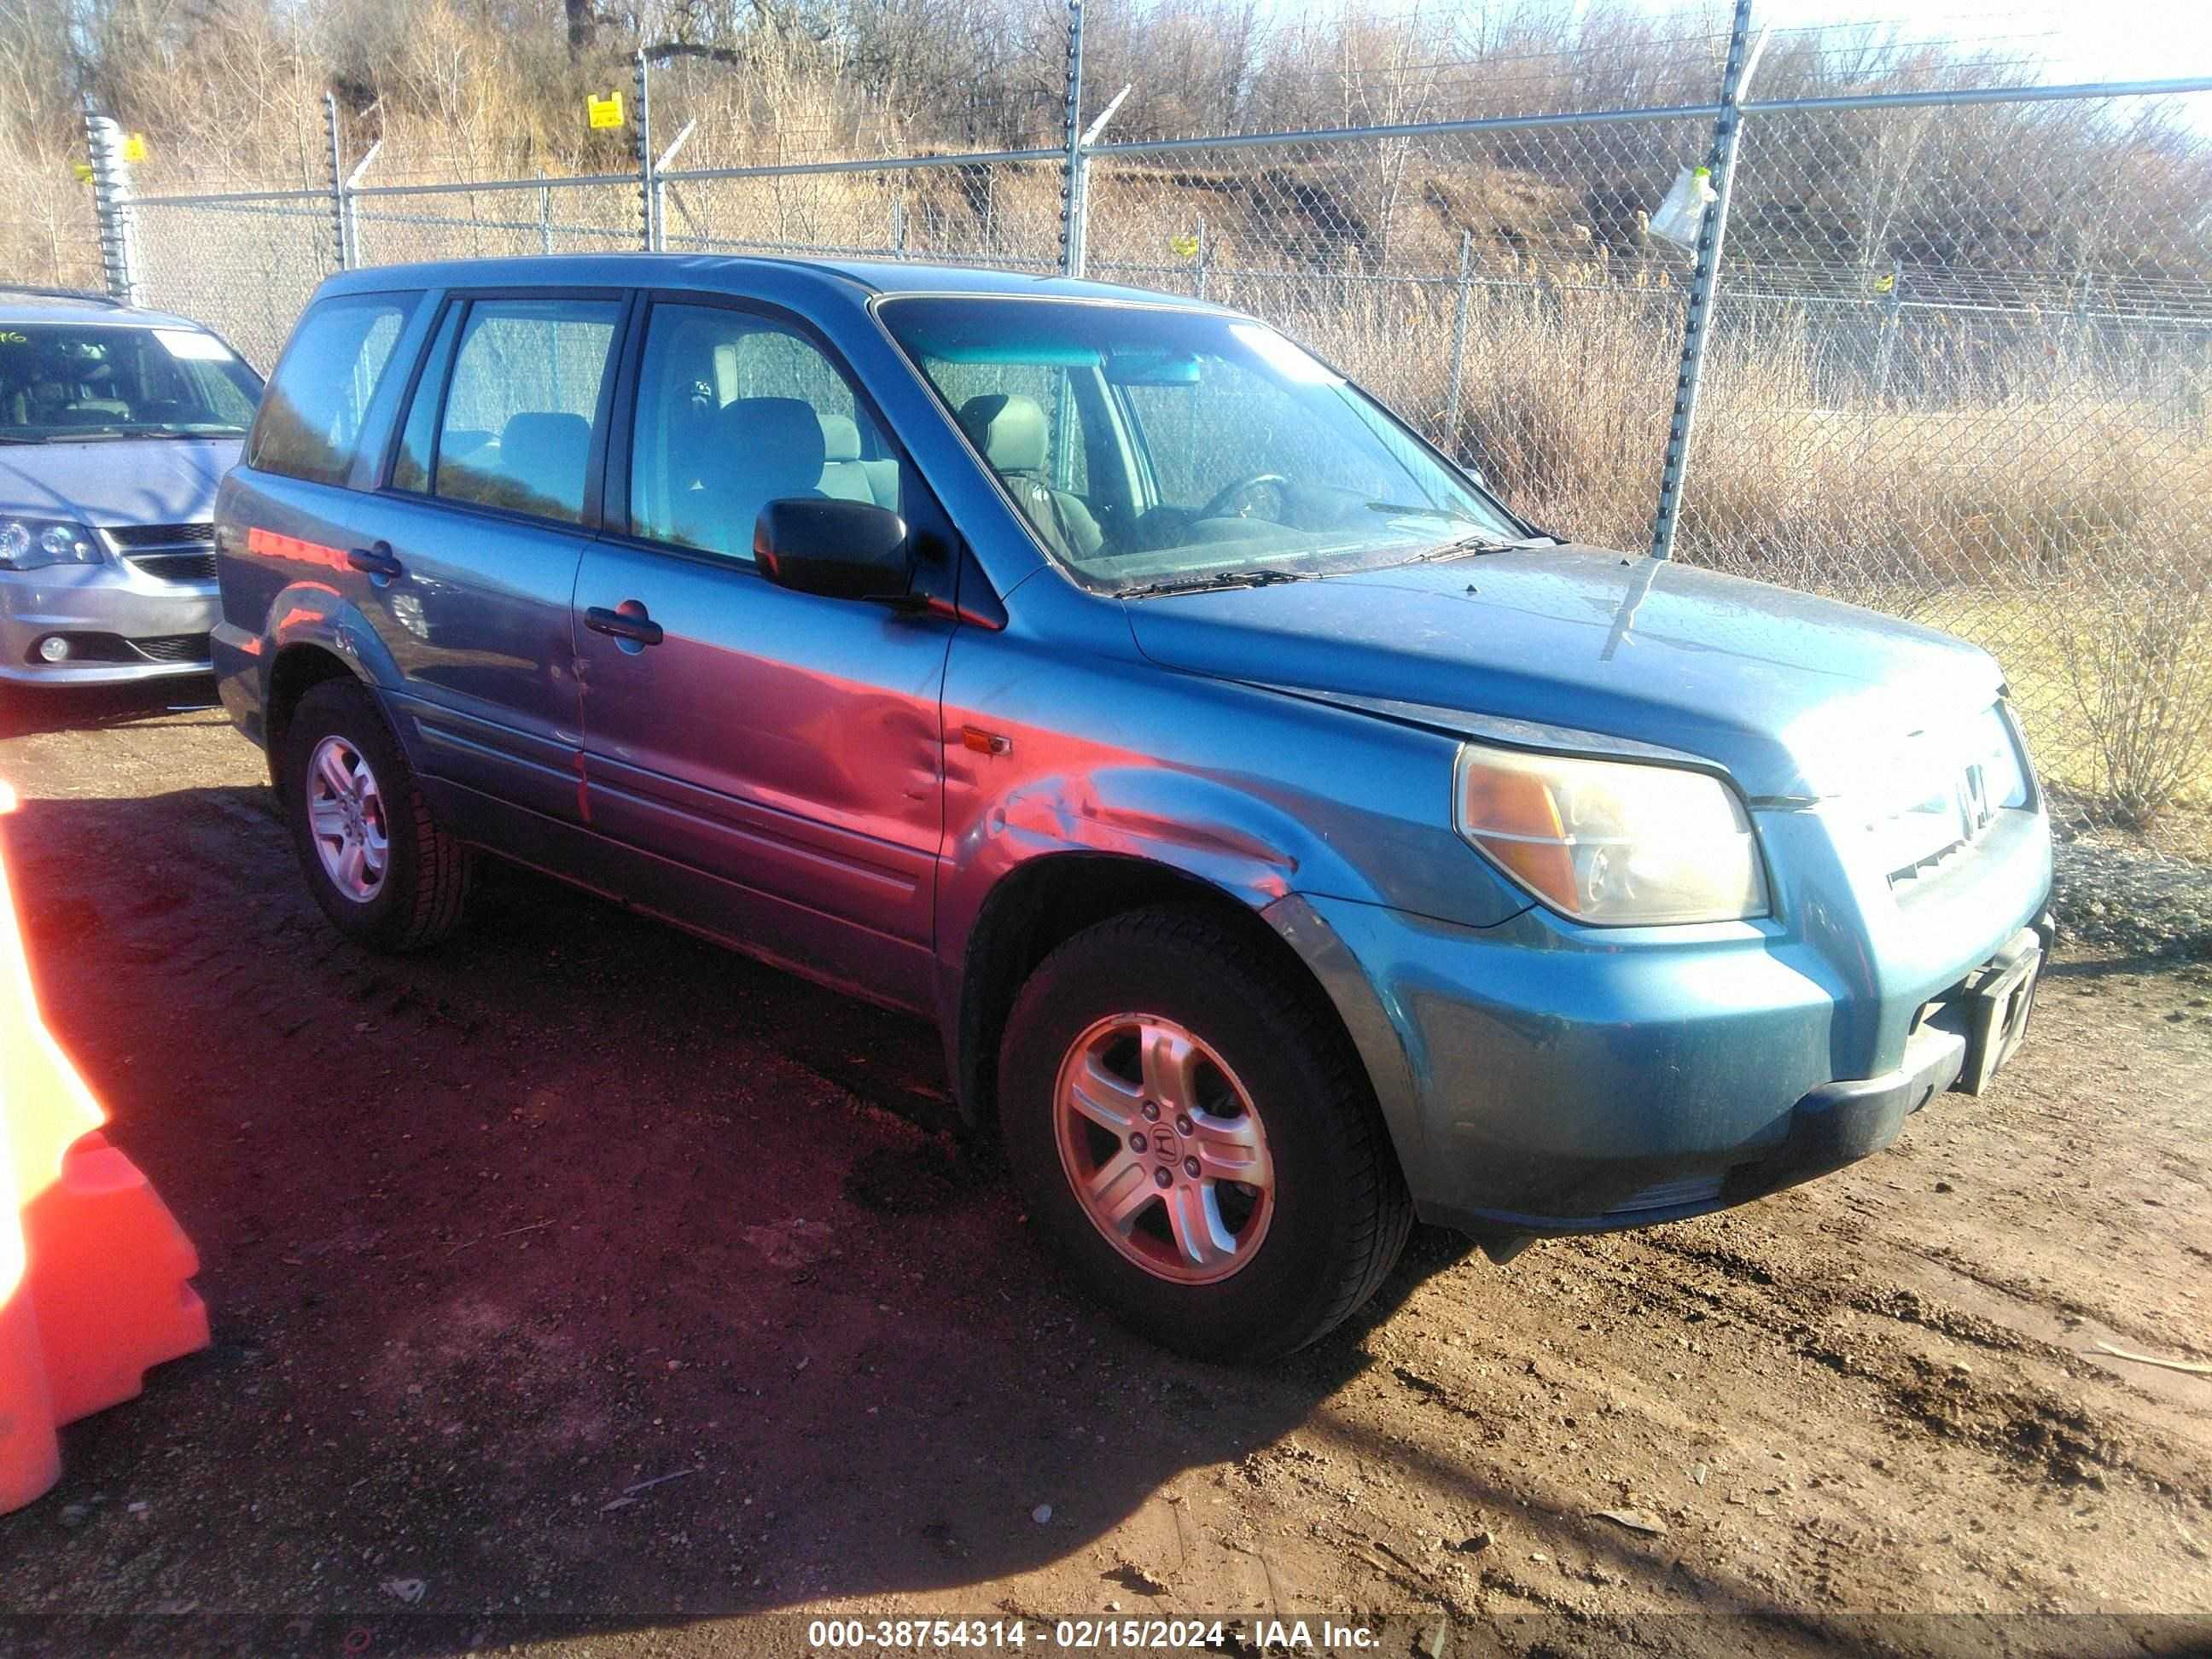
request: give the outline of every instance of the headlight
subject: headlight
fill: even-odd
[[[60,564],[97,564],[104,561],[94,532],[81,524],[31,519],[0,518],[0,569],[27,570]]]
[[[1457,777],[1456,824],[1460,834],[1543,902],[1579,921],[1614,926],[1682,923],[1741,919],[1766,914],[1770,904],[1763,867],[1749,823],[1733,791],[1713,776],[1681,769],[1527,753],[1469,745],[1462,748]]]

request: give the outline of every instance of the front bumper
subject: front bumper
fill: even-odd
[[[205,641],[219,616],[219,594],[213,582],[173,583],[156,580],[117,560],[97,566],[56,567],[21,573],[0,573],[0,683],[76,685],[122,683],[210,672]],[[52,665],[37,656],[39,641],[57,634],[70,636],[78,655]]]
[[[1944,1014],[2045,910],[2050,883],[2046,831],[2034,818],[1971,904],[1972,927],[1954,925],[1940,951],[1917,929],[1891,942],[1875,925],[1846,933],[1832,903],[1815,942],[1775,921],[1608,932],[1571,927],[1533,909],[1492,929],[1471,929],[1352,901],[1294,895],[1271,906],[1267,915],[1322,980],[1363,1054],[1422,1219],[1492,1238],[1598,1231],[1672,1220],[1738,1203],[1840,1168],[1889,1144],[1907,1116],[1961,1081],[1978,1051],[1962,1020]]]

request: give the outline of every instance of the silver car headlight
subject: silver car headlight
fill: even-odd
[[[1763,865],[1749,821],[1733,789],[1711,775],[1674,767],[1538,754],[1468,744],[1461,750],[1455,787],[1455,826],[1465,839],[1543,902],[1578,921],[1612,926],[1670,924],[1746,919],[1767,914],[1771,902]]]
[[[75,522],[0,516],[0,569],[20,571],[64,564],[99,564],[105,556],[92,530]]]

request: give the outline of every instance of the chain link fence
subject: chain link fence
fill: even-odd
[[[2148,823],[2173,797],[2207,805],[2212,762],[2212,596],[2203,556],[2212,532],[2212,241],[2182,207],[2212,174],[2175,146],[2166,177],[2144,177],[2142,149],[2172,106],[2091,90],[2063,99],[1751,110],[1745,122],[1726,258],[1717,291],[1696,460],[1681,507],[1680,556],[1887,610],[1975,640],[2000,656],[2040,763],[2077,827]],[[2212,857],[2203,816],[2185,812],[2162,826],[2179,849]],[[2212,133],[2212,99],[2195,94],[2186,125]],[[2038,164],[2057,153],[2095,161],[2079,174]]]
[[[1995,87],[1760,102],[1755,77],[1744,94],[1724,252],[1703,293],[1695,256],[1652,235],[1649,217],[1683,167],[1705,161],[1723,108],[1722,35],[1672,66],[1669,97],[1711,58],[1711,101],[1425,120],[1420,100],[1387,100],[1376,125],[1322,131],[1076,138],[1092,111],[1073,50],[1064,106],[979,111],[975,134],[1028,147],[886,157],[848,154],[884,135],[811,126],[765,162],[721,148],[693,64],[653,114],[664,154],[635,134],[633,168],[585,177],[460,180],[379,171],[374,151],[333,138],[329,185],[310,191],[130,197],[142,291],[156,304],[205,319],[266,367],[315,283],[341,264],[637,248],[945,262],[1083,275],[1211,300],[1270,319],[1370,386],[1547,530],[1632,550],[1650,546],[1686,339],[1702,331],[1696,422],[1673,530],[1675,556],[1869,605],[1964,635],[2001,657],[2040,763],[2076,824],[2150,825],[2162,803],[2212,805],[2212,80],[2073,88]],[[2154,833],[2168,848],[2212,862],[2212,811],[2167,813]]]
[[[1641,114],[1612,120],[1575,115],[1455,123],[1394,136],[1170,140],[1095,148],[1089,161],[1086,276],[1200,296],[1267,318],[1335,363],[1464,459],[1532,520],[1583,539],[1632,548],[1647,542],[1683,332],[1686,269],[1649,251],[1637,213],[1663,197],[1682,159],[1699,157],[1710,137],[1711,115]]]

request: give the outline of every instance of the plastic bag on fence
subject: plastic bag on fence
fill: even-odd
[[[1650,234],[1687,251],[1695,247],[1702,227],[1705,208],[1717,197],[1711,183],[1710,168],[1702,167],[1679,168],[1677,178],[1656,211],[1650,216],[1649,228]]]

